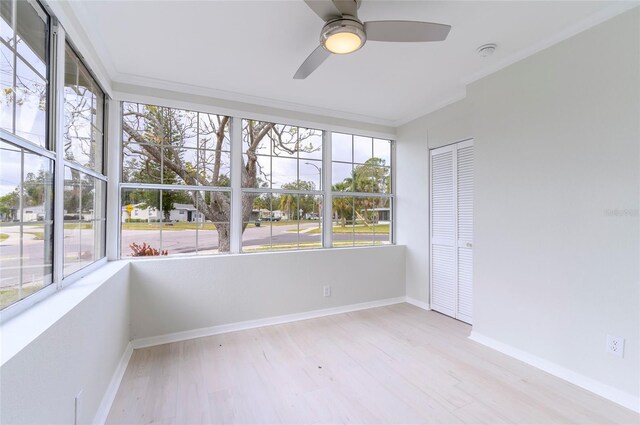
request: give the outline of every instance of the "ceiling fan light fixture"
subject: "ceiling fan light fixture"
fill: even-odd
[[[364,31],[364,26],[357,20],[343,18],[328,22],[323,28],[320,39],[322,46],[331,53],[338,54],[348,54],[358,50],[366,43],[366,35]]]

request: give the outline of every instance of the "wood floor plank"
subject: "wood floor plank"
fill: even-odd
[[[640,415],[530,366],[469,340],[470,326],[434,312],[428,312],[407,304],[397,305],[224,334],[135,350],[126,371],[107,420],[107,424],[311,424],[318,423],[531,424],[558,424],[573,423],[596,424],[639,424]]]

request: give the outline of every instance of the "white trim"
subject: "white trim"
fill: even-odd
[[[428,311],[431,310],[430,304],[427,302],[422,301],[408,296],[406,296],[405,302],[407,303]]]
[[[122,355],[100,404],[92,423],[101,425],[105,423],[114,401],[133,352],[133,347],[130,341]]]
[[[303,109],[295,110],[276,109],[272,107],[236,102],[230,105],[231,101],[208,96],[204,93],[192,94],[186,92],[186,96],[194,96],[195,99],[183,99],[185,92],[169,91],[165,89],[136,85],[125,85],[124,89],[117,86],[112,98],[117,101],[140,103],[180,109],[192,110],[201,112],[240,117],[248,119],[273,122],[295,126],[379,138],[396,139],[395,127],[392,126],[393,122],[389,120],[389,125],[378,125],[362,121],[354,121],[344,117],[340,117],[341,123],[335,124],[329,121],[339,119],[324,115],[306,113],[309,117],[295,118],[296,114],[305,113]],[[370,129],[369,126],[376,126],[380,129]],[[140,93],[146,91],[154,91],[150,94]],[[255,109],[262,110],[256,113]]]
[[[361,303],[304,312],[259,319],[221,325],[174,333],[151,337],[136,339],[131,342],[134,349],[143,348],[197,338],[231,332],[287,323],[333,315],[396,304],[403,303],[407,300],[403,295],[402,297],[391,298]]]
[[[393,120],[354,113],[339,111],[333,108],[326,108],[318,107],[286,101],[261,97],[247,94],[176,82],[137,75],[123,73],[119,73],[113,76],[113,80],[115,84],[125,84],[155,89],[166,90],[194,95],[203,96],[229,101],[249,104],[278,109],[300,112],[317,115],[390,127],[393,127]]]
[[[461,80],[464,85],[468,85],[480,79],[485,77],[537,53],[572,37],[614,17],[623,13],[639,5],[639,1],[624,1],[605,8],[593,14],[574,25],[570,26],[550,37],[518,51],[503,59],[495,64],[485,68]]]
[[[640,412],[640,398],[601,382],[542,358],[536,356],[527,352],[478,333],[477,331],[472,331],[469,338],[474,341],[521,361],[544,371],[580,387],[636,412]]]

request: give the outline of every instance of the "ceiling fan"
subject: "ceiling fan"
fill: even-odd
[[[320,44],[305,60],[294,75],[293,79],[304,79],[314,71],[332,54],[348,54],[357,51],[368,41],[401,42],[422,42],[441,41],[445,40],[452,26],[442,24],[416,21],[401,21],[397,20],[361,22],[356,15],[362,0],[305,0],[306,4],[325,22],[320,35]]]

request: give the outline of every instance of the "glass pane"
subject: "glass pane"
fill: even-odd
[[[122,178],[124,182],[149,183],[161,183],[161,169],[160,160],[156,158],[160,156],[160,147],[151,145],[144,145],[133,143],[125,143],[123,150],[123,173]]]
[[[17,69],[15,93],[15,134],[41,147],[46,147],[47,103],[47,81],[42,78],[38,75],[19,58],[17,61]]]
[[[297,160],[289,158],[272,157],[272,188],[292,189],[296,187],[298,178],[297,173]]]
[[[350,135],[338,133],[332,133],[332,161],[353,162],[352,141],[352,136]]]
[[[243,162],[244,160],[243,168],[247,169],[247,173],[242,173],[242,188],[269,188],[271,185],[271,157],[267,156],[256,156],[254,160],[249,159],[247,155],[243,155]]]
[[[297,127],[282,125],[275,125],[270,134],[272,141],[272,155],[274,156],[281,157],[296,158],[297,156],[299,145],[298,140]]]
[[[299,142],[299,157],[302,159],[311,159],[322,160],[323,131],[319,130],[303,128],[299,128],[298,132]]]
[[[354,198],[350,197],[334,196],[332,202],[332,232],[333,246],[335,247],[354,246],[354,223],[355,219],[354,208]]]
[[[332,191],[352,191],[352,164],[348,163],[338,163],[334,162],[332,165]]]
[[[150,189],[123,189],[122,194],[121,239],[121,257],[159,255],[161,246],[160,243],[160,231],[162,214],[160,208],[160,190]]]
[[[271,155],[271,146],[270,129],[274,124],[259,121],[249,120],[243,120],[243,152],[249,155],[250,157],[254,155]]]
[[[305,249],[322,248],[322,218],[323,196],[300,195],[299,200],[299,207],[301,211],[300,218],[298,225],[299,228],[298,237],[299,244],[298,249]]]
[[[67,44],[65,52],[65,83],[64,94],[65,136],[64,143],[65,159],[72,161],[102,173],[103,137],[102,138],[103,107],[104,97],[97,85],[71,48]]]
[[[16,1],[16,8],[17,32],[17,51],[22,56],[32,65],[43,78],[46,74],[46,63],[48,40],[48,18],[42,9],[38,7],[36,11],[33,5],[26,1]]]
[[[162,164],[161,171],[163,184],[171,185],[196,184],[197,162],[196,150],[190,149],[183,149],[178,145],[162,148]],[[144,150],[147,156],[149,149],[148,148]],[[155,147],[149,147],[152,149]]]
[[[105,235],[104,230],[105,198],[105,183],[75,169],[65,167],[64,184],[64,261],[64,277],[96,261],[104,256],[104,243]]]
[[[230,187],[230,163],[231,161],[229,152],[215,151],[199,151],[198,154],[200,158],[199,163],[199,170],[207,185],[215,186]]]
[[[274,220],[281,220],[281,216],[276,216],[273,210],[271,194],[246,193],[242,193],[243,217],[242,251],[260,251],[269,250],[271,246],[271,241],[272,223],[277,222]]]
[[[302,190],[322,190],[322,161],[308,161],[302,162],[299,163],[299,183],[297,189]]]
[[[12,1],[2,1],[0,4],[0,38],[4,41],[11,45],[14,34],[13,16],[14,2]]]
[[[199,132],[198,147],[201,149],[215,150],[230,151],[229,122],[230,121],[228,117],[212,114],[199,113]]]
[[[181,147],[197,149],[198,147],[198,113],[190,111],[177,110],[173,117],[172,130],[178,133],[180,141],[177,145]]]
[[[391,204],[392,200],[389,198],[377,198],[376,202],[371,210],[375,213],[374,218],[375,222],[374,235],[375,244],[391,244],[391,227],[392,223],[391,216]]]
[[[391,166],[391,143],[389,140],[377,139],[373,139],[374,147],[374,157],[382,160],[381,165]]]
[[[43,221],[52,220],[53,214],[53,164],[51,160],[25,150],[23,152],[23,177],[22,200],[23,211],[22,212],[22,221]]]
[[[373,157],[373,145],[372,138],[365,137],[359,136],[354,136],[354,163],[364,163]]]
[[[374,193],[388,193],[390,189],[390,183],[389,168],[376,166],[374,165],[367,164],[363,165],[356,165],[353,174],[353,191],[357,192]],[[371,160],[370,162],[375,162],[375,160]]]
[[[22,299],[48,285],[52,282],[52,246],[53,164],[51,160],[0,141],[0,308],[4,308]]]
[[[3,44],[0,43],[0,123],[0,128],[12,132],[14,131],[13,126],[14,97],[13,76],[14,72],[13,61],[14,60],[12,51]],[[4,26],[6,24],[2,21],[0,26]],[[2,3],[4,7],[5,2]],[[10,2],[5,3],[12,4]],[[2,30],[4,33],[4,28]]]

